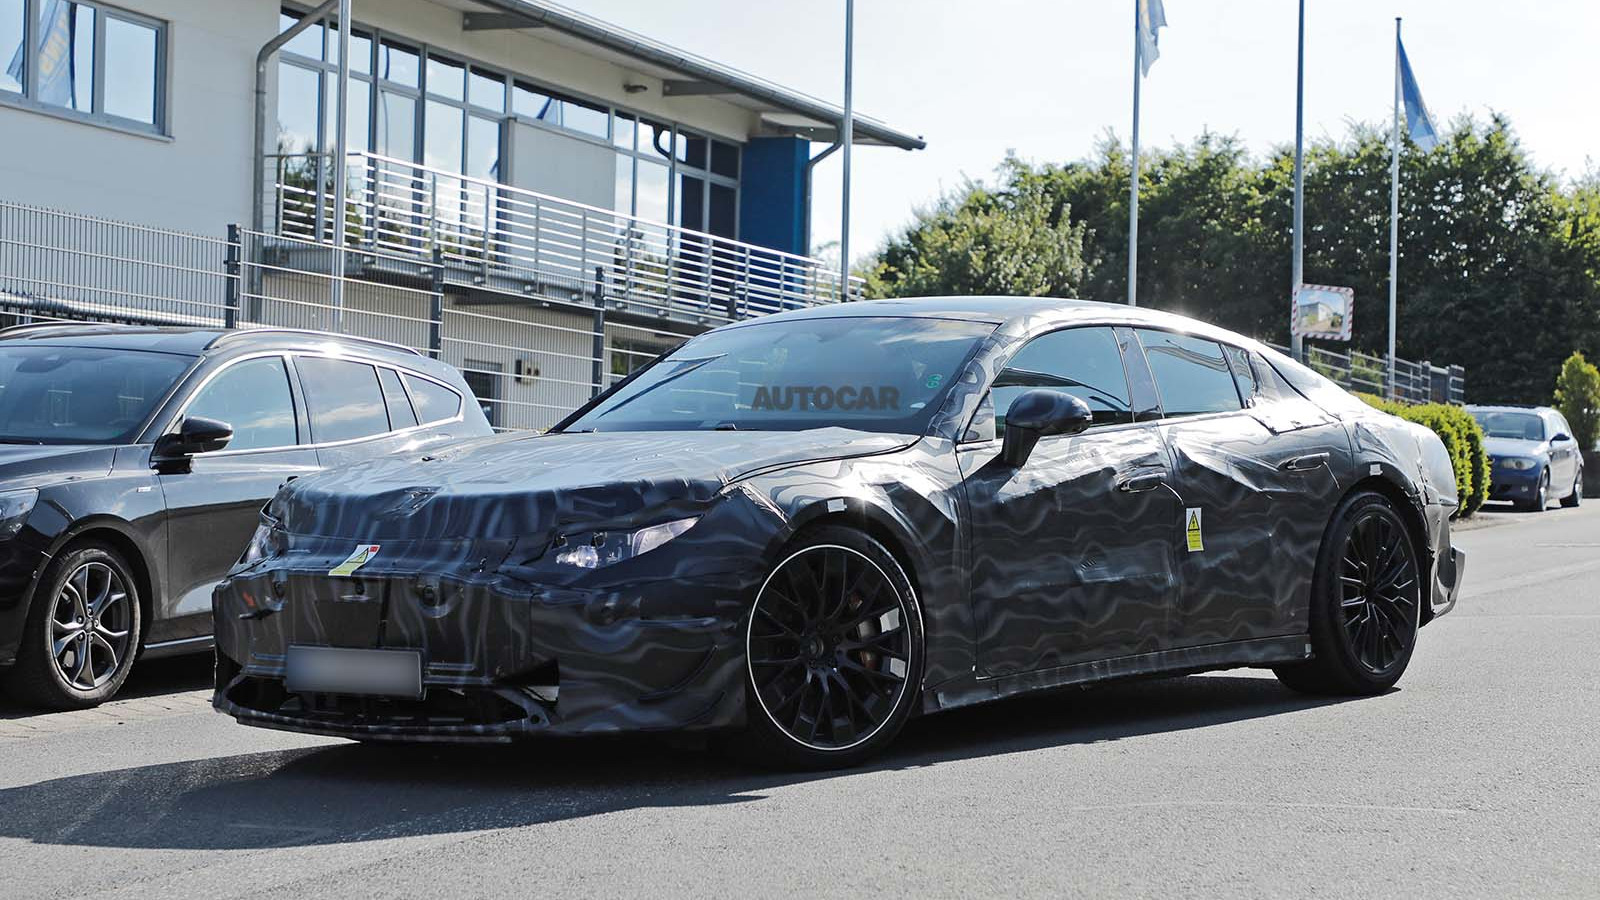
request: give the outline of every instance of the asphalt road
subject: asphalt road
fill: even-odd
[[[504,751],[387,749],[245,729],[208,710],[204,660],[153,663],[134,678],[129,697],[94,712],[38,716],[0,705],[0,896],[436,896],[917,895],[1483,896],[1597,896],[1600,885],[1600,502],[1578,510],[1488,514],[1458,537],[1471,556],[1459,609],[1428,628],[1400,689],[1378,698],[1333,702],[1297,697],[1265,674],[1246,671],[1110,686],[994,705],[915,721],[891,754],[864,771],[802,776],[744,771],[714,756],[653,741],[559,743]]]

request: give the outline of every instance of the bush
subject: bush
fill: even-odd
[[[1460,501],[1456,516],[1461,517],[1469,516],[1483,505],[1490,486],[1490,475],[1482,428],[1474,418],[1461,407],[1434,403],[1411,406],[1359,392],[1358,397],[1375,408],[1427,427],[1438,435],[1451,459]]]
[[[1554,398],[1556,405],[1573,429],[1573,435],[1585,455],[1595,449],[1596,442],[1600,437],[1600,368],[1586,361],[1582,353],[1574,351],[1564,362],[1557,380]]]

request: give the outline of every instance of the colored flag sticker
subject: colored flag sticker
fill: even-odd
[[[346,559],[327,573],[331,576],[349,576],[377,555],[381,545],[358,545]]]
[[[1202,510],[1198,508],[1188,508],[1185,512],[1185,527],[1187,546],[1189,552],[1203,551],[1202,522]]]

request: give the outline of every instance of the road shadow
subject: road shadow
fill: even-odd
[[[212,682],[212,659],[209,653],[150,660],[138,660],[128,679],[113,701],[122,701],[209,688]],[[0,721],[19,719],[58,712],[26,706],[0,691]]]
[[[1006,701],[914,720],[889,752],[857,770],[821,773],[761,772],[739,767],[724,756],[660,738],[557,740],[500,748],[348,744],[197,760],[72,776],[0,791],[0,836],[47,844],[93,847],[168,849],[243,849],[344,844],[411,836],[460,833],[540,824],[636,808],[702,807],[756,801],[773,788],[876,771],[912,769],[960,760],[1056,747],[1102,743],[1292,713],[1340,701],[1293,694],[1269,677],[1234,674],[1115,684]]]

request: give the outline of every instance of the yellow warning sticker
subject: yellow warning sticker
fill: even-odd
[[[381,545],[358,545],[346,559],[327,573],[331,576],[349,576],[377,555]]]
[[[1185,528],[1188,552],[1203,551],[1202,523],[1202,510],[1198,508],[1187,508],[1185,512]]]

